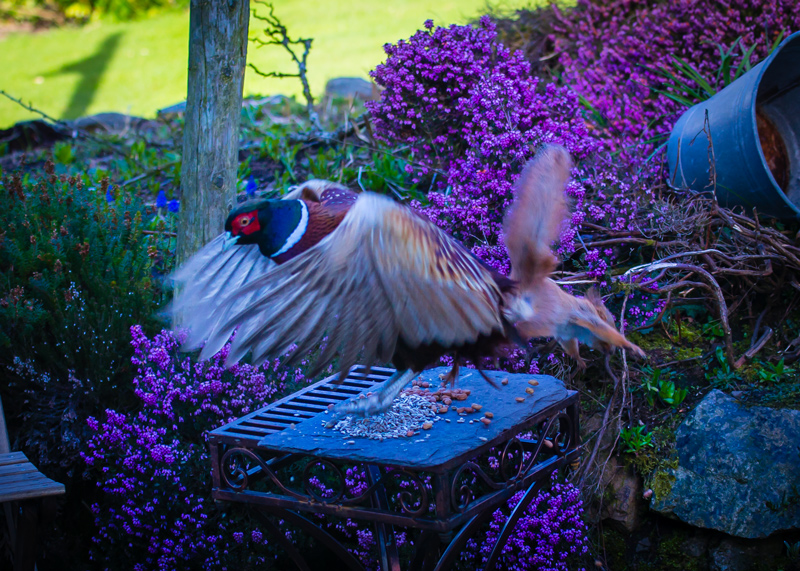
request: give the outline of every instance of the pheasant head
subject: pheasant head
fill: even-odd
[[[273,258],[291,249],[305,234],[308,224],[308,207],[303,200],[274,200],[262,199],[248,201],[233,209],[225,222],[225,230],[227,234],[226,246],[256,244],[263,255]]]

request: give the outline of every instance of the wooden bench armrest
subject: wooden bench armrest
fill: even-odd
[[[33,465],[22,452],[0,454],[0,503],[23,500],[55,495],[60,495],[65,493],[64,485],[48,478]]]

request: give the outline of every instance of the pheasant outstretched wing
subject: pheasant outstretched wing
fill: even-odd
[[[175,294],[172,302],[166,311],[175,321],[191,329],[197,321],[202,323],[203,319],[198,317],[214,313],[225,300],[229,291],[238,289],[249,283],[254,279],[265,274],[276,266],[274,262],[260,253],[257,245],[247,245],[224,250],[225,235],[221,234],[197,252],[170,276],[175,285]]]
[[[399,339],[411,348],[432,343],[455,347],[476,341],[481,336],[503,331],[500,290],[489,269],[451,237],[413,211],[380,195],[363,192],[335,231],[306,252],[232,291],[210,316],[194,318],[188,346],[206,341],[200,358],[208,358],[220,349],[237,329],[227,363],[234,363],[250,352],[254,363],[285,353],[296,344],[287,365],[328,341],[316,361],[316,370],[324,368],[338,355],[341,369],[345,374],[361,355],[366,364],[390,361]]]

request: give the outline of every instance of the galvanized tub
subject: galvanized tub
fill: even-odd
[[[675,125],[669,138],[667,153],[670,171],[670,180],[674,186],[714,192],[720,204],[730,207],[743,206],[749,214],[755,207],[758,213],[781,218],[800,218],[800,31],[788,37],[763,61],[709,99],[692,107],[683,114]]]

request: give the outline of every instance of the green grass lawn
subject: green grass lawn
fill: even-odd
[[[170,12],[132,23],[95,23],[82,28],[69,28],[37,33],[12,34],[0,39],[0,88],[55,117],[66,119],[104,111],[116,111],[149,117],[158,109],[185,99],[189,12]],[[406,0],[378,3],[373,0],[304,0],[274,0],[275,12],[288,28],[290,35],[315,38],[309,61],[309,77],[313,93],[320,96],[328,79],[340,76],[367,76],[368,71],[383,60],[383,44],[407,37],[422,26],[425,19],[432,17],[437,24],[464,23],[487,11],[487,0]],[[299,83],[293,79],[263,79],[248,69],[245,81],[245,94],[300,94]],[[250,43],[248,60],[264,71],[293,71],[287,54],[277,46],[259,48]],[[0,128],[36,116],[0,95]],[[502,11],[528,3],[523,0],[507,0],[498,6]],[[260,21],[251,18],[250,38],[259,31]]]

